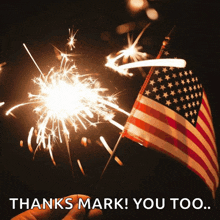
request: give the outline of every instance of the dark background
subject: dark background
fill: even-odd
[[[130,111],[144,79],[137,70],[133,78],[121,77],[116,73],[104,67],[107,55],[117,52],[127,45],[127,34],[118,35],[116,29],[119,25],[129,22],[135,22],[135,28],[131,33],[135,38],[149,21],[144,11],[133,15],[127,10],[126,1],[69,1],[64,1],[49,1],[41,2],[23,1],[0,3],[0,38],[1,50],[0,63],[7,62],[0,74],[0,101],[6,101],[5,105],[0,108],[1,178],[1,219],[9,219],[22,211],[18,209],[12,210],[9,198],[56,198],[78,193],[88,194],[94,197],[131,198],[167,198],[166,209],[159,211],[155,209],[134,211],[131,206],[127,211],[105,211],[105,219],[176,219],[180,217],[187,219],[217,219],[220,201],[220,193],[218,188],[215,201],[209,190],[201,179],[181,164],[154,150],[145,148],[127,139],[121,141],[117,154],[124,164],[123,168],[112,161],[102,180],[98,181],[109,155],[104,148],[99,146],[96,141],[101,135],[105,137],[110,146],[113,147],[119,135],[119,130],[111,125],[107,124],[101,124],[96,128],[89,128],[86,132],[81,130],[77,133],[72,133],[70,146],[75,178],[72,176],[65,145],[58,145],[54,150],[54,155],[57,166],[53,166],[48,152],[38,151],[35,160],[32,160],[33,155],[29,152],[26,142],[29,129],[35,124],[37,119],[32,112],[32,107],[22,107],[14,112],[17,118],[5,117],[5,111],[14,105],[27,100],[27,93],[34,90],[31,80],[40,74],[21,44],[26,44],[43,72],[47,72],[53,65],[60,65],[54,54],[53,45],[64,51],[68,36],[68,28],[79,30],[76,36],[75,61],[80,73],[93,73],[100,80],[102,87],[109,87],[109,94],[118,93],[118,103],[123,109]],[[206,91],[212,112],[217,141],[219,146],[220,118],[218,112],[219,76],[219,24],[218,15],[220,6],[218,1],[181,0],[183,1],[156,0],[149,2],[150,6],[156,9],[159,14],[159,19],[153,22],[143,35],[139,43],[152,57],[156,56],[164,38],[176,24],[176,27],[171,37],[170,45],[187,61],[187,65],[198,75]],[[194,199],[202,198],[205,206],[211,206],[211,210],[172,210],[168,203],[168,199],[173,197]],[[84,136],[89,137],[93,143],[87,147],[80,146],[80,139]],[[86,173],[86,177],[82,176],[76,162],[79,157]],[[127,121],[125,116],[117,113],[116,120],[123,124]],[[24,148],[19,146],[19,140],[24,140]]]

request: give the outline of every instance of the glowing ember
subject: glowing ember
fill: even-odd
[[[89,146],[88,145],[88,139],[86,137],[82,137],[81,140],[81,145],[83,145],[85,147]]]
[[[20,140],[20,147],[23,147],[23,140]]]

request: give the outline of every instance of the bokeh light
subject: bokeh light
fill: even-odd
[[[128,0],[127,4],[127,8],[128,7],[130,11],[134,13],[144,9],[148,6],[148,2],[145,0]]]
[[[146,13],[149,19],[153,20],[157,20],[159,16],[157,11],[156,10],[152,8],[148,8],[146,11]]]

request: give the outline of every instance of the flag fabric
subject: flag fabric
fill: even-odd
[[[145,82],[135,102],[121,137],[126,137],[147,147],[151,147],[160,151],[176,159],[184,164],[201,178],[211,190],[214,198],[216,189],[219,183],[219,167],[217,157],[217,151],[210,107],[203,87],[199,80],[191,70],[169,67],[171,68],[161,68],[155,69],[150,78],[148,83]],[[162,56],[169,55],[168,51],[164,51]]]

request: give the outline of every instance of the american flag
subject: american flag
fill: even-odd
[[[191,70],[181,69],[171,67],[169,68],[161,68],[155,69],[149,81],[141,90],[135,102],[121,137],[126,137],[147,147],[151,147],[165,153],[181,162],[203,179],[212,192],[214,198],[216,189],[219,183],[219,169],[217,157],[217,151],[210,107],[203,87],[199,80]],[[163,56],[169,55],[169,51],[164,51]]]

